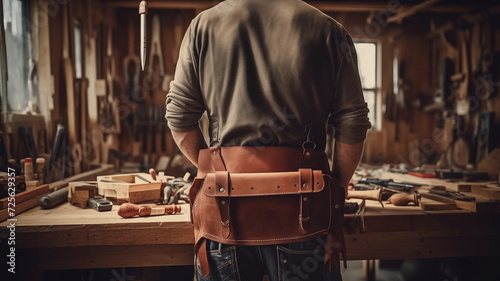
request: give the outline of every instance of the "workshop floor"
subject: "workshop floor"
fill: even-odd
[[[435,259],[420,260],[419,264],[411,264],[401,261],[381,261],[375,272],[375,281],[496,281],[500,280],[500,257],[485,257],[481,258]],[[78,280],[106,281],[115,280],[123,280],[128,281],[132,280],[155,281],[192,281],[194,273],[192,266],[175,266],[171,267],[116,268],[114,269],[109,268],[97,269],[45,271],[41,280],[59,281]],[[363,261],[348,261],[348,269],[342,269],[343,281],[364,281],[371,280],[363,277]],[[452,274],[455,278],[446,278],[435,270],[443,270],[448,273],[459,272],[458,276]],[[403,278],[401,267],[406,263],[406,271],[407,279]],[[7,280],[2,278],[0,271],[0,280]]]
[[[468,257],[464,258],[425,259],[400,261],[396,260],[390,261],[380,261],[375,272],[375,278],[371,279],[363,277],[363,261],[348,261],[347,269],[342,269],[342,273],[343,281],[365,281],[369,280],[382,281],[496,281],[500,280],[500,257]]]
[[[342,273],[343,281],[364,281],[368,280],[363,276],[363,261],[347,261],[347,269],[342,267]],[[399,267],[385,267],[383,268],[378,268],[375,273],[375,280],[378,281],[404,281],[404,280],[400,272]]]

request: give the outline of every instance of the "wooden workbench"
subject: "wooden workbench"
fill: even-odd
[[[36,263],[39,270],[82,268],[102,268],[186,265],[193,264],[193,232],[189,215],[189,205],[182,205],[182,214],[160,216],[140,217],[125,219],[117,215],[118,206],[114,206],[112,211],[99,213],[91,209],[83,209],[66,203],[49,210],[44,210],[37,207],[16,217],[16,251],[24,253],[30,264]],[[492,256],[500,254],[500,213],[475,213],[459,210],[423,212],[419,207],[410,206],[398,207],[386,204],[383,210],[378,202],[368,201],[365,218],[366,232],[360,233],[359,225],[354,226],[353,214],[346,214],[345,226],[346,242],[348,251],[347,256],[348,260],[426,258],[473,256]],[[0,226],[0,235],[8,232],[6,226],[11,222],[5,221]]]

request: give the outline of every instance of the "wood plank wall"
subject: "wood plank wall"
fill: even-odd
[[[492,91],[490,98],[482,96],[474,97],[474,91],[480,86],[476,85],[468,91],[472,106],[477,100],[478,106],[462,116],[464,139],[467,141],[462,144],[456,142],[455,154],[449,149],[453,139],[452,125],[456,122],[456,101],[460,99],[460,93],[455,93],[451,99],[451,104],[447,109],[439,106],[437,110],[425,110],[434,103],[434,95],[439,86],[438,62],[444,58],[450,58],[455,64],[454,73],[464,72],[467,55],[462,35],[462,31],[458,26],[458,18],[470,19],[472,32],[470,58],[472,71],[477,71],[477,61],[480,55],[481,44],[480,39],[480,28],[491,30],[491,36],[483,35],[493,41],[493,54],[500,51],[500,33],[498,21],[494,16],[481,18],[473,15],[469,17],[465,14],[449,15],[425,15],[418,14],[407,20],[402,25],[392,24],[385,27],[375,36],[360,36],[361,39],[376,40],[382,45],[382,77],[379,102],[388,107],[382,117],[382,129],[378,131],[369,131],[362,161],[370,164],[393,163],[406,163],[410,168],[428,163],[435,164],[443,168],[466,168],[456,165],[450,157],[461,158],[466,162],[473,137],[478,124],[479,115],[483,112],[495,112],[492,131],[493,147],[500,147],[500,137],[497,129],[500,123],[500,71],[498,71],[498,60],[494,74],[486,78]],[[404,61],[406,65],[406,72],[404,81],[406,103],[405,108],[400,110],[399,121],[392,120],[389,108],[393,101],[393,60],[397,49],[399,61]],[[354,36],[367,25],[366,14],[353,15],[331,14],[335,18],[340,19],[350,33]],[[431,30],[431,22],[437,23],[436,28],[451,22],[455,23],[447,33],[447,37],[455,38],[456,42],[454,47],[443,39],[442,35],[432,37],[428,35]],[[470,168],[475,168],[485,154],[472,161]],[[398,126],[398,140],[396,140],[396,126]],[[487,66],[483,63],[481,67],[485,70]],[[410,105],[418,100],[420,104]],[[442,127],[437,123],[443,123]]]
[[[434,163],[445,155],[452,138],[452,124],[455,119],[443,110],[424,112],[425,106],[432,104],[435,91],[438,86],[438,61],[445,57],[451,58],[456,64],[455,72],[460,72],[464,61],[462,44],[453,48],[440,37],[428,37],[430,19],[441,16],[437,14],[415,15],[401,25],[395,23],[385,26],[376,34],[359,34],[359,29],[363,30],[367,25],[367,13],[328,12],[336,19],[356,38],[375,40],[379,42],[382,49],[381,56],[381,70],[379,108],[386,107],[385,112],[379,115],[382,119],[380,130],[369,131],[362,160],[367,163],[406,163],[413,167],[426,163]],[[106,8],[99,0],[88,0],[92,2],[70,1],[70,26],[75,18],[80,18],[82,25],[82,51],[84,68],[83,75],[87,86],[95,87],[95,82],[87,79],[107,79],[105,62],[107,41],[106,36],[108,28],[112,28],[112,47],[114,59],[115,85],[118,94],[121,130],[104,134],[99,128],[99,120],[95,120],[95,106],[100,104],[93,95],[94,88],[87,89],[88,103],[79,108],[93,113],[78,131],[79,142],[85,142],[91,151],[87,156],[87,164],[110,161],[106,150],[113,148],[121,152],[134,152],[135,160],[141,161],[142,152],[134,151],[132,138],[136,133],[126,126],[126,111],[137,106],[126,101],[124,80],[123,59],[128,53],[128,18],[134,19],[135,53],[139,56],[139,17],[135,8]],[[57,122],[67,123],[67,103],[62,58],[62,18],[61,7],[57,7],[60,12],[52,12],[49,17],[50,37],[50,65],[54,81],[54,106],[49,116],[50,124],[47,134],[48,144],[52,143]],[[161,40],[165,69],[167,74],[173,75],[177,58],[178,48],[175,35],[176,19],[180,19],[182,35],[198,11],[191,9],[155,9],[148,18],[148,30],[151,31],[152,14],[157,13],[161,16]],[[481,100],[478,109],[465,116],[467,137],[470,138],[476,128],[479,114],[485,111],[495,112],[495,125],[500,124],[500,95],[498,94],[500,82],[498,75],[490,78],[494,92],[489,99]],[[399,110],[399,121],[393,119],[395,111],[390,114],[391,105],[395,102],[392,88],[393,60],[397,49],[399,61],[405,61],[406,69],[404,82],[406,98],[405,107]],[[476,21],[473,26],[471,61],[476,61],[479,54],[479,24],[491,28],[496,52],[500,52],[500,33],[498,29],[498,20],[493,18]],[[150,144],[147,151],[149,163],[154,163],[162,155],[173,156],[177,150],[169,133],[167,137],[167,151],[161,151],[160,136],[159,131],[156,135],[156,153],[153,153]],[[147,104],[155,104],[160,108],[164,107],[166,93],[155,87],[153,99],[150,101],[145,73],[141,73],[140,81]],[[500,147],[500,137],[498,132],[493,133],[495,147]],[[70,51],[74,50],[73,29],[70,28]],[[459,15],[446,16],[439,23],[444,24],[446,19],[456,19]],[[437,122],[443,116],[444,129],[438,129]],[[95,39],[96,49],[93,51],[89,41]],[[460,35],[459,27],[455,27],[450,31]],[[95,56],[95,63],[88,63],[89,56]],[[151,144],[151,134],[148,134],[147,142]],[[396,126],[399,132],[396,139]],[[70,57],[74,60],[74,51]]]
[[[156,14],[160,15],[161,27],[161,41],[163,60],[166,74],[165,79],[169,75],[173,76],[178,55],[179,46],[183,36],[195,14],[195,10],[176,10],[156,9],[149,12],[148,17],[148,27],[147,58],[145,71],[141,72],[140,81],[142,88],[142,94],[145,99],[145,103],[148,108],[152,104],[156,105],[160,111],[165,107],[166,91],[162,91],[161,86],[153,78],[153,100],[150,99],[150,95],[148,91],[147,74],[147,69],[150,63],[151,29],[152,18]],[[134,31],[135,53],[139,56],[139,16],[136,9],[117,9],[116,14],[116,23],[121,27],[116,29],[113,35],[113,43],[116,60],[116,77],[121,85],[120,105],[123,109],[122,122],[122,128],[127,128],[126,112],[135,112],[140,120],[140,106],[138,103],[130,102],[126,99],[124,80],[125,82],[123,60],[128,54],[128,42],[130,34],[127,30],[127,23],[131,17],[136,24],[133,25]],[[156,143],[155,152],[151,151],[152,135],[148,130],[147,143],[147,153],[149,162],[155,164],[161,155],[173,157],[177,151],[176,146],[168,129],[166,139],[167,144],[166,151],[161,151],[161,131],[156,132]],[[142,154],[142,131],[139,144],[134,144],[135,135],[128,132],[124,129],[120,138],[120,150],[133,152],[133,156],[139,161],[141,161]],[[162,114],[160,122],[166,122]],[[140,146],[140,152],[132,146]],[[175,34],[176,27],[181,36]],[[157,72],[156,63],[153,71]]]

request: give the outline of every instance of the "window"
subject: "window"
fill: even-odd
[[[29,1],[9,0],[2,0],[3,16],[3,25],[5,38],[5,42],[0,42],[5,45],[6,59],[6,68],[1,71],[7,70],[7,78],[6,93],[1,91],[2,104],[6,104],[3,109],[9,112],[24,113],[39,113],[39,100],[37,84],[36,65],[33,59],[32,52]]]
[[[378,66],[377,60],[378,56],[377,43],[373,42],[356,42],[355,46],[358,58],[358,65],[364,96],[369,108],[369,119],[372,125],[372,129],[376,129],[379,127],[377,117],[378,112],[377,108],[378,104],[378,80],[379,78],[377,74]]]

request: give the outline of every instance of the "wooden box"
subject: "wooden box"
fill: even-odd
[[[101,176],[97,176],[98,190],[98,194],[103,196],[107,199],[116,203],[120,204],[124,202],[137,203],[152,201],[159,201],[161,198],[161,182],[153,179],[148,173],[134,173],[132,174],[125,174]]]
[[[97,191],[97,184],[94,182],[70,182],[68,190],[68,201],[72,204],[78,206],[82,208],[87,208],[87,201],[91,198],[95,198]]]

